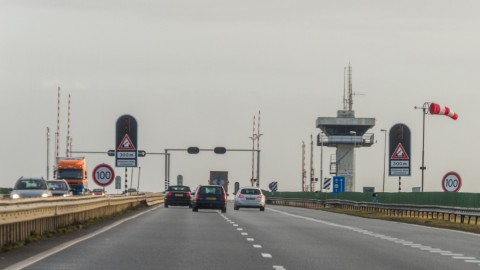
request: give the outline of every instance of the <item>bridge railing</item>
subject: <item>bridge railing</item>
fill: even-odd
[[[88,220],[107,216],[130,209],[163,203],[163,194],[159,193],[151,193],[128,196],[109,196],[105,197],[83,196],[76,196],[64,198],[50,198],[34,199],[12,200],[4,200],[0,201],[0,247],[25,240],[32,235],[42,235],[48,232],[53,232],[60,228],[83,223]]]
[[[288,206],[318,209],[332,207],[336,207],[350,210],[373,213],[377,213],[389,216],[396,216],[413,217],[429,219],[439,219],[452,222],[470,224],[477,224],[480,216],[480,208],[472,208],[447,206],[425,205],[397,204],[389,204],[373,202],[359,202],[346,200],[332,199],[328,200],[310,199],[299,199],[285,198],[267,197],[267,204]]]

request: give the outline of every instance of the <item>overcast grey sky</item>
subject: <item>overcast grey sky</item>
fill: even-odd
[[[431,101],[447,105],[460,115],[456,122],[445,116],[426,115],[426,160],[425,191],[441,191],[441,178],[449,171],[457,171],[463,178],[462,192],[480,192],[477,166],[480,134],[477,104],[480,81],[478,66],[480,55],[480,1],[342,1],[254,0],[232,1],[206,0],[114,1],[2,0],[0,4],[0,110],[3,122],[0,138],[2,145],[0,186],[11,187],[20,176],[46,176],[46,127],[55,132],[57,117],[57,86],[62,88],[61,151],[65,152],[67,96],[71,95],[71,133],[74,150],[103,151],[115,148],[115,121],[123,114],[132,114],[139,123],[139,148],[151,152],[162,152],[166,148],[185,148],[189,146],[240,148],[251,148],[252,117],[261,109],[261,187],[266,189],[269,182],[278,181],[280,190],[301,190],[301,144],[320,131],[315,128],[315,118],[333,116],[342,108],[344,67],[351,63],[353,70],[353,89],[356,94],[353,107],[357,117],[375,117],[377,125],[371,130],[379,143],[357,150],[357,190],[364,186],[382,187],[384,139],[380,129],[388,129],[396,123],[408,124],[412,132],[412,177],[403,177],[402,190],[407,191],[420,184],[422,113],[413,107]],[[247,153],[230,153],[220,156],[207,152],[193,156],[178,152],[172,155],[171,179],[182,173],[186,184],[193,186],[206,182],[210,170],[229,170],[232,189],[235,180],[246,186],[251,176],[251,155]],[[148,156],[140,159],[142,190],[164,191],[164,157]],[[90,169],[102,162],[114,165],[113,158],[101,155],[87,155]],[[398,177],[387,177],[386,192],[398,191]],[[329,156],[334,153],[334,148],[324,148],[324,172],[327,177]],[[315,169],[318,176],[320,148],[315,146]],[[124,175],[123,168],[117,168],[117,174]],[[95,187],[89,172],[91,189]],[[135,169],[135,187],[138,173]]]

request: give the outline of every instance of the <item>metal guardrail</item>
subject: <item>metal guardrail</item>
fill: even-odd
[[[271,197],[266,200],[268,204],[288,206],[319,209],[329,207],[337,207],[352,210],[366,212],[374,212],[390,216],[398,216],[413,217],[429,219],[439,219],[452,222],[470,224],[477,224],[480,217],[480,208],[469,208],[442,206],[421,205],[399,204],[386,204],[374,202],[361,202],[333,199],[334,200],[300,199],[277,198]]]
[[[151,193],[128,196],[75,196],[63,198],[55,198],[57,197],[34,199],[10,200],[4,200],[0,201],[0,247],[27,239],[30,235],[42,235],[48,232],[53,232],[60,228],[72,225],[81,224],[86,221],[92,219],[107,216],[127,210],[137,208],[141,206],[148,206],[163,203],[163,193]]]

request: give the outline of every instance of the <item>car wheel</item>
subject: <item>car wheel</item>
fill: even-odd
[[[223,208],[222,208],[221,212],[224,213],[228,212],[227,211],[226,207],[225,207]]]
[[[192,210],[194,212],[198,212],[198,207],[193,207]]]
[[[265,207],[260,207],[260,211],[265,211]]]
[[[168,208],[169,205],[165,203],[164,206],[166,208]]]

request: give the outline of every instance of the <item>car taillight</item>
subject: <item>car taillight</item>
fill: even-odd
[[[262,198],[264,196],[261,194],[256,197],[258,198]]]
[[[241,195],[240,193],[239,198],[244,198],[245,197],[242,193]]]
[[[227,194],[225,193],[223,193],[223,200],[226,201],[227,199]]]
[[[200,200],[200,193],[196,193],[196,200]]]
[[[171,197],[172,196],[172,192],[168,192],[167,195],[169,197]]]
[[[189,192],[187,192],[186,195],[186,197],[191,197],[191,193]]]

